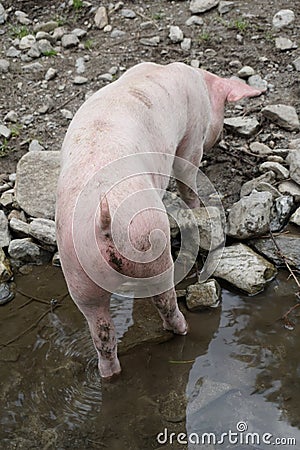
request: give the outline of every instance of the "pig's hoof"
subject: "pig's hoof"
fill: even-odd
[[[121,369],[120,364],[118,360],[114,361],[101,361],[98,366],[100,375],[102,379],[106,381],[110,381],[115,378],[121,373]]]
[[[182,335],[186,335],[188,331],[188,325],[185,319],[184,319],[179,323],[177,322],[176,324],[172,326],[172,325],[166,323],[166,321],[163,325],[163,327],[166,331],[170,331],[174,333],[175,334]]]

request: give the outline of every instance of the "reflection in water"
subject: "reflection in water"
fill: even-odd
[[[102,383],[98,376],[96,355],[85,320],[69,298],[63,300],[62,306],[51,312],[31,330],[7,347],[0,349],[1,384],[0,389],[0,430],[1,448],[60,449],[106,448],[118,450],[125,447],[135,450],[160,448],[155,436],[166,428],[170,432],[213,432],[219,435],[222,431],[235,430],[237,422],[247,421],[248,430],[260,433],[268,432],[280,437],[295,437],[300,443],[299,376],[300,368],[296,350],[300,335],[300,323],[293,332],[284,329],[278,318],[294,303],[293,286],[284,273],[265,292],[253,298],[236,295],[224,290],[222,308],[195,313],[185,311],[190,327],[189,335],[180,337],[161,331],[161,323],[154,308],[143,301],[112,299],[112,310],[121,346],[122,376],[112,384]],[[14,301],[2,308],[1,342],[8,341],[32,325],[49,306],[36,301],[26,304],[27,299],[18,294]],[[59,268],[35,268],[31,275],[16,278],[18,288],[49,301],[67,290]],[[223,448],[254,449],[255,445],[228,446],[224,445],[188,447],[191,448]],[[183,449],[189,446],[175,443],[169,449]],[[138,341],[144,344],[128,351]],[[146,336],[146,329],[152,331]]]

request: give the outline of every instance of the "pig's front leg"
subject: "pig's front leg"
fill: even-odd
[[[75,302],[84,315],[88,323],[93,342],[98,355],[98,366],[101,377],[105,379],[109,379],[121,372],[120,364],[117,355],[117,342],[116,338],[115,327],[109,311],[110,299],[110,293],[104,291],[103,295],[97,304],[89,304],[82,302]]]
[[[180,195],[181,198],[187,206],[187,207],[192,209],[197,208],[200,206],[200,201],[198,196],[196,192],[187,185],[186,184],[181,182],[177,179],[176,182]]]
[[[152,297],[152,301],[156,307],[163,321],[163,327],[167,330],[172,331],[176,334],[185,335],[188,329],[187,323],[183,315],[179,309],[176,296],[175,288],[173,288],[168,291],[162,294],[157,295]]]

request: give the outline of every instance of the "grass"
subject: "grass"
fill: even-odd
[[[198,37],[199,40],[202,41],[209,41],[210,39],[210,35],[207,31],[203,31]]]
[[[47,51],[43,53],[43,56],[49,56],[47,57],[55,56],[57,55],[57,51],[53,49],[48,51]]]
[[[238,19],[231,23],[231,27],[236,29],[240,32],[246,31],[249,25],[249,23],[242,19]]]
[[[15,124],[11,129],[11,136],[14,137],[18,137],[20,134],[20,132],[22,128],[22,126],[18,124]]]
[[[152,19],[155,20],[160,21],[158,20],[162,20],[163,16],[163,13],[159,12],[156,12],[158,13],[154,13],[152,16]]]
[[[89,39],[84,42],[84,46],[86,50],[91,50],[94,45],[93,41],[90,39]]]
[[[82,8],[83,6],[83,0],[73,0],[73,8],[76,10],[78,10]]]
[[[4,138],[2,143],[0,143],[0,158],[4,157],[8,155],[11,149],[10,148],[8,144],[8,142],[6,138]]]
[[[11,32],[14,37],[17,38],[21,39],[29,34],[31,34],[30,33],[29,29],[25,26],[11,26]]]

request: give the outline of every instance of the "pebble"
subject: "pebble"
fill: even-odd
[[[20,40],[19,47],[20,50],[30,49],[32,45],[36,43],[36,41],[35,36],[29,34],[25,36]]]
[[[24,262],[36,264],[42,264],[51,258],[45,258],[45,251],[44,253],[37,244],[33,242],[31,238],[24,238],[22,239],[15,239],[11,241],[8,248],[8,252],[10,257],[15,260],[20,260]]]
[[[33,62],[35,63],[32,63],[22,66],[22,70],[26,71],[27,72],[39,72],[44,70],[44,68],[42,64],[38,62]]]
[[[262,79],[260,75],[253,75],[248,78],[248,83],[250,86],[260,90],[263,92],[267,91],[268,86],[268,82],[267,81]]]
[[[280,156],[275,155],[271,155],[267,157],[267,160],[270,161],[280,163],[282,163],[280,164],[284,163],[284,158],[283,158]]]
[[[11,136],[11,130],[6,126],[2,124],[0,124],[0,136],[2,136],[7,139],[9,139]]]
[[[81,76],[75,76],[75,78],[73,80],[73,84],[78,85],[86,84],[88,82],[88,78]]]
[[[288,26],[293,23],[295,19],[295,15],[293,11],[289,9],[284,9],[279,11],[274,15],[272,23],[274,28],[280,29],[284,27]]]
[[[149,29],[153,28],[154,25],[152,21],[147,21],[145,22],[141,22],[140,24],[140,28],[143,30]]]
[[[113,81],[113,75],[110,73],[106,73],[99,75],[99,79],[102,80],[110,82]]]
[[[295,59],[292,63],[292,64],[296,71],[300,71],[300,55],[299,57]]]
[[[75,68],[76,66],[76,71],[78,74],[82,74],[84,73],[86,69],[85,65],[85,61],[83,57],[80,57],[76,59]]]
[[[68,34],[67,29],[64,27],[57,27],[53,32],[52,37],[54,41],[58,41],[62,39],[62,37],[66,34]]]
[[[186,292],[187,292],[186,299],[187,306],[189,310],[194,311],[205,308],[210,307],[214,307],[218,306],[220,301],[221,295],[221,288],[217,281],[212,279],[202,283],[197,283],[193,285],[188,285]]]
[[[283,182],[279,184],[278,189],[280,193],[284,195],[289,195],[294,197],[295,202],[300,202],[300,187],[296,182],[292,181],[283,181]]]
[[[233,8],[235,4],[233,1],[220,1],[220,2],[218,6],[218,11],[220,15],[226,14],[226,13],[230,12]]]
[[[191,0],[189,7],[190,11],[194,14],[202,13],[211,9],[219,4],[219,0]]]
[[[38,48],[43,55],[46,55],[52,52],[53,52],[53,48],[51,44],[48,40],[44,39],[40,39],[42,40],[38,41]]]
[[[300,226],[300,207],[298,207],[298,208],[291,217],[290,220],[290,222],[298,226]]]
[[[94,21],[97,28],[101,29],[105,28],[108,24],[108,17],[106,9],[104,6],[100,6],[97,10],[94,19]]]
[[[248,181],[242,185],[240,193],[240,196],[243,197],[249,195],[255,188],[255,190],[259,190],[259,186],[263,183],[267,183],[269,184],[275,181],[275,174],[273,171],[269,171],[265,173],[258,177]]]
[[[293,181],[300,185],[300,149],[296,149],[298,150],[294,150],[290,151],[286,159],[289,165],[290,171],[290,177],[291,177]]]
[[[252,142],[249,147],[252,153],[262,156],[267,156],[272,155],[273,151],[270,147],[265,144],[258,142]]]
[[[79,28],[77,28],[73,30],[72,33],[73,34],[79,39],[82,39],[85,35],[86,37],[87,32],[86,30]]]
[[[39,31],[36,35],[35,37],[37,42],[38,41],[43,39],[47,39],[49,42],[54,43],[55,41],[56,40],[52,38],[54,37],[52,36],[48,33],[47,32]]]
[[[191,45],[192,41],[191,38],[184,38],[180,45],[181,45],[182,50],[187,51],[189,51],[191,49]]]
[[[39,58],[41,54],[41,52],[38,45],[37,44],[33,44],[29,50],[27,54],[29,56],[32,58]]]
[[[0,5],[0,25],[4,24],[6,22],[8,15],[1,2]]]
[[[279,163],[275,162],[266,161],[259,166],[259,169],[261,172],[272,171],[274,172],[279,180],[286,179],[288,178],[290,174],[288,169],[283,166]]]
[[[1,72],[3,73],[7,73],[9,70],[10,65],[9,61],[8,61],[4,59],[0,59],[0,74]]]
[[[8,224],[8,220],[4,212],[5,211],[0,210],[0,249],[1,249],[8,246],[11,240],[11,236],[9,230]]]
[[[292,196],[281,196],[275,199],[271,212],[271,216],[270,227],[271,231],[275,232],[279,232],[283,227],[287,223],[292,211],[294,205],[294,201]]]
[[[121,10],[121,15],[125,18],[130,19],[134,19],[136,17],[136,13],[133,10],[124,8],[124,9]]]
[[[58,26],[58,22],[54,21],[47,21],[49,22],[37,23],[34,27],[34,32],[36,33],[40,31],[49,32],[54,31]]]
[[[141,38],[140,41],[141,44],[147,46],[153,46],[153,47],[158,45],[160,41],[160,37],[158,36],[154,36],[150,38]]]
[[[10,46],[6,53],[6,56],[10,58],[16,58],[20,56],[21,52],[21,51],[17,49],[13,46]]]
[[[48,219],[41,218],[33,219],[29,226],[29,234],[36,239],[44,244],[49,245],[56,246],[55,222],[55,221]]]
[[[28,114],[24,115],[21,119],[21,122],[25,125],[27,125],[31,124],[34,120],[34,118],[33,114]]]
[[[195,68],[199,68],[200,66],[200,61],[196,59],[192,59],[190,63],[191,67]]]
[[[254,75],[255,74],[255,70],[250,66],[244,66],[237,72],[238,77],[243,78],[249,78],[249,77]]]
[[[297,45],[289,39],[284,37],[279,37],[275,39],[275,44],[276,48],[282,51],[288,50],[292,49],[297,48]]]
[[[28,14],[22,11],[16,11],[15,14],[17,20],[20,24],[25,25],[29,25],[33,22],[28,18]]]
[[[34,141],[33,139],[29,145],[29,152],[43,151],[44,149],[44,147],[40,144],[38,140],[34,139]]]
[[[3,193],[2,194],[0,200],[0,205],[7,207],[11,206],[14,201],[14,195],[12,189],[8,190]]]
[[[12,110],[8,112],[4,118],[4,121],[15,123],[17,122],[18,118],[17,113],[13,110]]]
[[[111,33],[111,38],[117,38],[124,37],[126,34],[126,32],[118,29],[114,29]]]
[[[77,36],[75,34],[69,33],[71,34],[67,34],[63,35],[61,40],[63,48],[71,48],[76,46],[79,44],[79,40]]]
[[[259,127],[259,123],[255,118],[245,117],[247,118],[239,117],[234,117],[232,118],[225,118],[224,121],[224,125],[232,131],[243,137],[248,137],[253,135],[258,131]]]
[[[29,224],[23,221],[16,218],[11,218],[10,223],[9,221],[9,226],[13,233],[17,238],[21,238],[28,237],[29,235]]]
[[[61,109],[60,111],[62,115],[65,119],[72,120],[73,116],[73,113],[69,110],[65,109]]]
[[[179,26],[170,26],[169,32],[169,36],[170,40],[174,43],[178,43],[183,41],[183,37],[184,37],[183,33]]]
[[[290,131],[297,130],[300,128],[299,117],[298,119],[297,113],[295,108],[291,106],[280,104],[275,105],[271,105],[267,106],[262,109],[262,113],[265,117],[274,122],[283,128]]]
[[[47,71],[45,76],[45,80],[48,81],[52,80],[53,79],[57,76],[57,70],[54,68],[50,67]]]
[[[202,26],[204,23],[203,19],[201,17],[194,15],[191,16],[191,17],[186,20],[185,24],[188,26],[196,25],[198,26]]]

